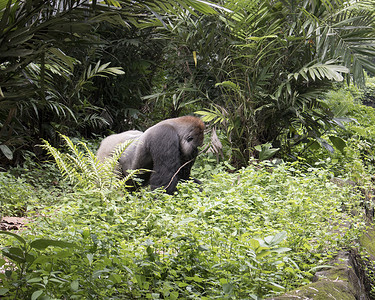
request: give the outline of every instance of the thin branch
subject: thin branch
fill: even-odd
[[[171,179],[167,186],[164,188],[166,189],[170,186],[173,180],[177,175],[181,169],[189,163],[193,161],[194,159],[194,158],[186,162],[182,165],[180,167],[174,174]]]
[[[170,186],[173,180],[177,175],[181,169],[189,163],[193,161],[194,161],[195,158],[192,158],[192,159],[186,162],[182,165],[179,168],[174,174],[171,179],[167,186],[164,188],[166,189]],[[199,152],[197,156],[202,153],[203,153],[203,150]]]

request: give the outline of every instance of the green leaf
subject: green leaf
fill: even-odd
[[[258,260],[263,258],[267,256],[272,254],[272,252],[268,249],[263,249],[259,251],[257,251],[256,257]]]
[[[324,148],[329,151],[329,152],[334,153],[334,149],[328,142],[321,138],[316,138],[316,139],[322,147],[323,148]]]
[[[4,288],[0,288],[0,296],[2,296],[6,295],[6,294],[9,290],[10,289]]]
[[[255,239],[251,239],[249,242],[250,246],[252,249],[256,249],[260,247],[260,243],[259,241]]]
[[[36,239],[30,243],[30,246],[35,249],[42,250],[50,246],[58,247],[63,248],[71,248],[75,247],[75,244],[68,242],[55,240],[45,239]]]
[[[344,153],[344,149],[346,146],[346,142],[341,138],[337,136],[329,136],[329,138],[332,143],[340,152]]]
[[[122,282],[122,278],[119,274],[113,273],[111,273],[110,277],[109,275],[109,280],[110,280],[115,284]]]
[[[22,264],[26,262],[25,256],[25,252],[21,248],[17,247],[7,247],[2,249],[3,255],[18,263]]]
[[[234,286],[233,285],[229,283],[226,283],[222,285],[223,291],[226,294],[231,294],[234,288]]]
[[[252,36],[246,38],[246,39],[255,41],[259,41],[270,38],[277,38],[277,36],[275,35],[269,35],[267,36],[256,37]]]
[[[43,279],[40,277],[34,277],[36,278],[32,278],[28,280],[27,279],[27,283],[32,283],[41,282]]]
[[[24,57],[32,55],[34,52],[33,50],[25,49],[13,49],[11,50],[2,52],[1,54],[0,52],[0,57]]]
[[[220,86],[222,86],[230,89],[234,91],[239,91],[240,89],[239,85],[231,81],[224,81],[220,83],[216,83],[215,86],[215,87]]]
[[[273,288],[273,290],[282,291],[280,290],[285,290],[285,287],[282,286],[274,282],[270,282],[270,284]]]
[[[0,234],[8,235],[14,237],[19,240],[22,244],[26,244],[26,241],[20,236],[14,233],[7,231],[0,231]]]
[[[0,147],[0,149],[4,155],[8,160],[12,160],[13,158],[13,153],[7,145],[1,144]]]
[[[276,154],[279,150],[279,148],[270,148],[273,146],[269,143],[264,144],[255,146],[255,148],[259,153],[259,159],[262,160],[266,160],[270,158]]]
[[[79,287],[79,281],[77,280],[73,280],[75,281],[72,281],[70,286],[72,291],[74,292],[78,291]]]
[[[317,141],[315,141],[313,142],[309,145],[310,149],[315,150],[317,150],[321,148],[320,142],[319,144]]]
[[[179,282],[178,285],[180,288],[183,288],[189,285],[188,283],[184,282]]]
[[[367,136],[368,132],[367,132],[366,128],[365,128],[358,126],[352,126],[351,129],[355,132],[362,136]]]
[[[188,223],[197,221],[197,219],[192,217],[187,217],[189,218],[186,218],[182,220],[178,223],[180,226],[183,225],[188,224]]]
[[[122,69],[121,67],[112,67],[107,69],[106,70],[106,71],[112,74],[121,75],[125,74],[125,73]]]
[[[36,290],[33,294],[32,293],[31,300],[35,300],[39,298],[43,293],[43,290],[39,290],[37,292]]]
[[[272,249],[273,252],[282,253],[288,252],[292,250],[293,249],[285,247],[282,247],[278,248]]]
[[[91,266],[94,258],[94,254],[90,253],[89,252],[86,256],[86,257],[88,260],[90,266]]]
[[[273,236],[269,236],[264,239],[266,243],[270,246],[275,246],[279,244],[284,240],[286,239],[287,235],[286,231],[282,231]]]
[[[174,300],[178,299],[179,295],[179,292],[177,291],[172,291],[169,296],[169,298],[170,300]]]
[[[74,68],[74,65],[76,62],[77,61],[73,58],[65,54],[61,49],[57,48],[52,48],[48,50],[50,52],[57,57],[62,61],[69,67],[72,72]]]
[[[8,47],[15,46],[23,44],[29,40],[34,37],[34,35],[30,35],[25,29],[25,32],[16,36],[16,37],[11,38],[9,42]]]

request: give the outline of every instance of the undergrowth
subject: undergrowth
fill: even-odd
[[[59,195],[55,193],[52,206],[39,207],[38,214],[22,233],[22,240],[16,236],[0,235],[0,241],[5,259],[0,259],[0,283],[0,294],[5,299],[175,299],[259,299],[279,293],[310,282],[315,271],[328,267],[327,262],[337,250],[352,244],[363,226],[360,216],[355,217],[347,213],[357,207],[361,197],[352,186],[339,187],[332,182],[330,173],[317,168],[304,169],[298,163],[274,165],[268,162],[260,163],[253,161],[250,166],[233,173],[224,172],[221,168],[211,169],[198,162],[196,172],[203,174],[203,193],[191,182],[180,184],[178,194],[172,196],[144,189],[136,193],[128,193],[122,189],[108,188],[105,201],[96,188],[86,189],[80,184],[70,192]],[[12,192],[22,198],[20,189]],[[349,220],[352,228],[345,226]]]

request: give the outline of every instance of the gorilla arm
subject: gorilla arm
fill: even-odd
[[[165,189],[168,194],[173,194],[176,188],[180,175],[178,171],[181,165],[180,154],[180,139],[175,127],[169,124],[160,124],[159,126],[154,128],[147,133],[147,147],[153,162],[153,171],[150,178],[150,183],[151,189],[155,189],[161,187]]]
[[[191,169],[193,165],[195,162],[195,156],[194,158],[189,161],[190,160],[188,160],[181,165],[186,164],[179,173],[181,173],[180,174],[179,178],[182,180],[193,180],[194,183],[201,185],[202,183],[201,181],[195,178],[191,177],[190,178]],[[200,187],[199,189],[202,191],[202,190]]]

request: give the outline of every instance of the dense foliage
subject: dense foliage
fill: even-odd
[[[68,182],[62,180],[54,164],[37,165],[31,155],[22,166],[0,173],[2,216],[26,216],[32,220],[18,235],[6,231],[0,238],[2,253],[0,278],[2,285],[0,293],[5,299],[23,298],[42,299],[70,297],[79,299],[83,295],[90,298],[208,299],[217,298],[239,299],[248,298],[258,299],[288,290],[309,282],[316,271],[325,268],[338,249],[357,246],[357,238],[364,229],[363,206],[370,210],[373,204],[364,196],[372,187],[374,153],[371,146],[375,139],[374,131],[375,115],[372,107],[362,105],[358,102],[367,96],[373,85],[370,79],[366,90],[359,90],[353,87],[333,90],[323,99],[331,109],[352,120],[343,130],[334,132],[347,141],[345,151],[335,151],[332,155],[326,148],[298,146],[299,163],[283,163],[278,159],[262,162],[252,160],[249,166],[233,173],[224,172],[231,166],[227,163],[216,165],[215,160],[208,155],[201,155],[194,169],[194,176],[203,180],[204,189],[201,193],[193,183],[180,184],[179,193],[173,196],[143,190],[131,195],[122,188],[123,183],[105,169],[113,170],[115,159],[105,166],[96,161],[93,151],[98,144],[87,144],[64,137],[66,145],[62,150],[55,149],[46,142],[46,147],[54,156],[62,173]],[[323,138],[330,139],[328,130]],[[355,182],[363,187],[353,188]]]
[[[177,14],[184,10],[197,11],[209,14],[215,13],[212,7],[199,0],[179,0],[173,1],[157,0],[125,1],[109,0],[101,3],[78,0],[72,1],[62,1],[8,0],[0,2],[0,157],[2,166],[11,163],[15,164],[23,160],[23,150],[31,150],[40,155],[40,149],[34,146],[40,142],[40,138],[48,139],[55,144],[59,141],[57,131],[67,134],[89,136],[114,124],[113,129],[122,129],[127,126],[133,126],[134,111],[142,107],[141,97],[151,92],[153,76],[162,52],[160,46],[166,43],[156,39],[161,37],[155,28],[162,26],[163,22],[159,15],[169,13]],[[117,81],[112,78],[117,75],[122,75]],[[111,77],[111,82],[105,78]]]
[[[309,282],[315,271],[326,267],[326,260],[333,256],[337,249],[353,243],[363,225],[359,215],[354,217],[346,213],[356,208],[361,196],[349,186],[338,186],[330,180],[331,174],[319,168],[308,168],[305,174],[303,165],[289,164],[256,163],[233,174],[224,173],[218,168],[210,169],[206,161],[201,161],[195,171],[197,176],[205,176],[204,190],[201,194],[192,183],[181,184],[178,195],[170,196],[165,194],[142,191],[135,194],[129,194],[116,190],[107,191],[105,201],[96,188],[82,190],[83,184],[65,190],[50,188],[50,197],[43,201],[44,208],[35,211],[29,206],[28,215],[34,219],[20,237],[9,233],[1,237],[4,256],[11,260],[0,260],[4,273],[0,273],[0,279],[3,286],[0,290],[5,299],[22,298],[45,299],[70,297],[148,299],[245,299],[259,299]],[[28,184],[20,182],[23,189],[10,193],[31,199],[39,198],[34,191],[30,190]],[[346,225],[349,220],[353,225],[350,230]]]
[[[345,80],[360,84],[364,82],[364,69],[374,71],[374,64],[366,55],[370,57],[374,54],[370,41],[374,38],[373,21],[373,12],[360,2],[316,1],[226,1],[234,13],[222,23],[222,27],[230,29],[220,31],[218,38],[223,38],[223,43],[217,42],[217,61],[211,68],[212,75],[220,75],[215,78],[216,87],[222,91],[219,95],[209,95],[212,104],[211,108],[201,113],[206,119],[220,123],[232,145],[233,161],[237,165],[245,165],[251,156],[255,155],[254,146],[271,142],[283,152],[288,154],[295,144],[304,143],[310,137],[325,147],[320,138],[322,134],[335,123],[335,114],[318,100],[334,83]],[[332,139],[331,145],[342,143],[341,139]],[[206,26],[202,21],[201,26]]]
[[[60,141],[56,131],[69,135],[91,137],[111,130],[118,131],[133,128],[144,128],[162,119],[198,111],[221,128],[222,141],[230,145],[230,159],[236,167],[245,166],[251,156],[257,155],[256,147],[269,142],[283,154],[290,154],[294,146],[312,139],[322,146],[340,146],[345,142],[338,137],[331,138],[328,144],[321,140],[322,133],[337,123],[335,114],[318,100],[335,82],[350,81],[360,85],[364,83],[364,70],[374,72],[374,22],[373,1],[324,1],[316,0],[292,1],[221,1],[220,6],[197,0],[179,0],[175,1],[153,0],[131,1],[113,0],[102,3],[79,1],[57,1],[9,0],[0,5],[0,152],[2,164],[21,162],[25,148],[41,154],[40,149],[34,146],[44,137],[55,145]]]
[[[364,226],[363,210],[373,211],[372,195],[375,157],[375,108],[374,53],[374,1],[268,0],[217,1],[213,4],[199,0],[118,0],[94,1],[0,0],[0,166],[0,217],[26,217],[28,223],[18,232],[0,231],[0,298],[11,299],[260,299],[309,283],[316,271],[325,268],[338,249],[355,246]],[[194,166],[194,176],[203,180],[203,193],[191,182],[180,184],[178,193],[172,196],[143,189],[135,193],[126,191],[126,178],[117,178],[117,160],[123,148],[105,164],[98,162],[95,155],[100,135],[130,129],[144,129],[159,120],[196,112],[202,115],[212,133],[207,132],[205,149],[222,149],[224,161],[220,163],[205,151]],[[218,142],[210,148],[210,138],[220,138],[223,150]],[[56,163],[43,161],[47,152],[52,155]]]

